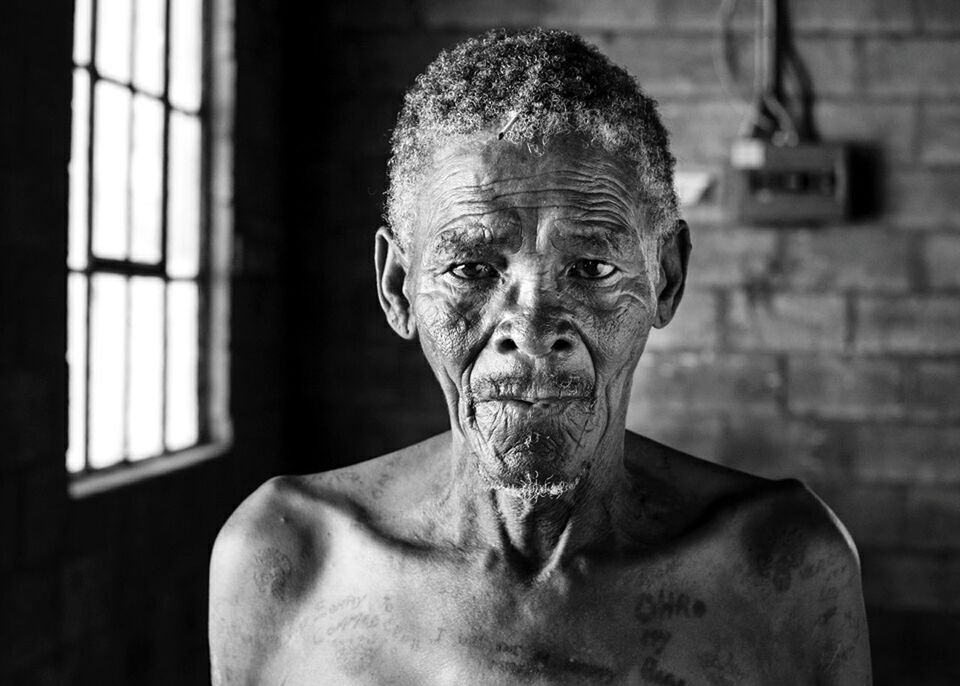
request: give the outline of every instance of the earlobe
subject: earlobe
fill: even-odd
[[[658,301],[656,318],[653,325],[657,328],[661,328],[667,325],[672,319],[681,301],[684,289],[690,254],[692,248],[689,229],[686,223],[679,219],[677,229],[669,239],[665,241],[660,250],[660,277],[657,289],[658,295]]]
[[[405,254],[390,229],[382,226],[376,233],[375,258],[379,301],[389,323],[396,333],[407,340],[416,339],[416,322],[410,303],[404,291],[404,286],[408,270],[408,266]]]

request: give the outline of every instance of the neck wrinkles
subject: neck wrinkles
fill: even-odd
[[[623,426],[609,432],[600,445],[590,470],[584,473],[575,489],[558,497],[545,496],[531,500],[490,486],[481,474],[476,457],[461,434],[454,430],[451,446],[451,465],[445,500],[451,512],[459,512],[457,539],[492,551],[508,566],[525,575],[543,576],[565,567],[580,553],[614,534],[613,511],[617,501],[616,492],[617,474],[623,470]],[[609,436],[618,436],[619,440],[611,440]]]

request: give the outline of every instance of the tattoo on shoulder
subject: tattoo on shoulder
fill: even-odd
[[[808,546],[805,535],[799,526],[782,527],[767,525],[753,532],[749,547],[752,552],[752,560],[756,573],[762,578],[770,580],[776,590],[781,593],[789,590],[792,584],[794,573],[804,565]]]
[[[290,588],[290,580],[293,570],[293,566],[289,557],[277,548],[269,547],[257,553],[254,560],[254,578],[257,588],[262,592],[280,601],[287,600]]]

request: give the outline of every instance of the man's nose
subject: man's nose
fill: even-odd
[[[503,319],[494,333],[493,342],[496,352],[507,355],[521,353],[532,358],[544,358],[552,355],[565,356],[573,351],[578,343],[575,332],[564,309],[552,294],[545,292],[539,285],[527,284],[514,291],[515,296]]]

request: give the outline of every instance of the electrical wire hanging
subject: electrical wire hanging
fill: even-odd
[[[742,137],[757,137],[758,132],[776,144],[793,145],[799,142],[798,128],[791,113],[780,99],[778,92],[779,69],[776,4],[777,0],[758,0],[759,7],[755,14],[755,36],[753,82],[753,93],[749,96],[744,96],[736,85],[736,80],[731,67],[731,53],[733,49],[733,19],[740,0],[722,0],[718,13],[719,23],[718,39],[715,44],[714,63],[723,90],[735,108],[747,110],[739,127],[738,135]]]

